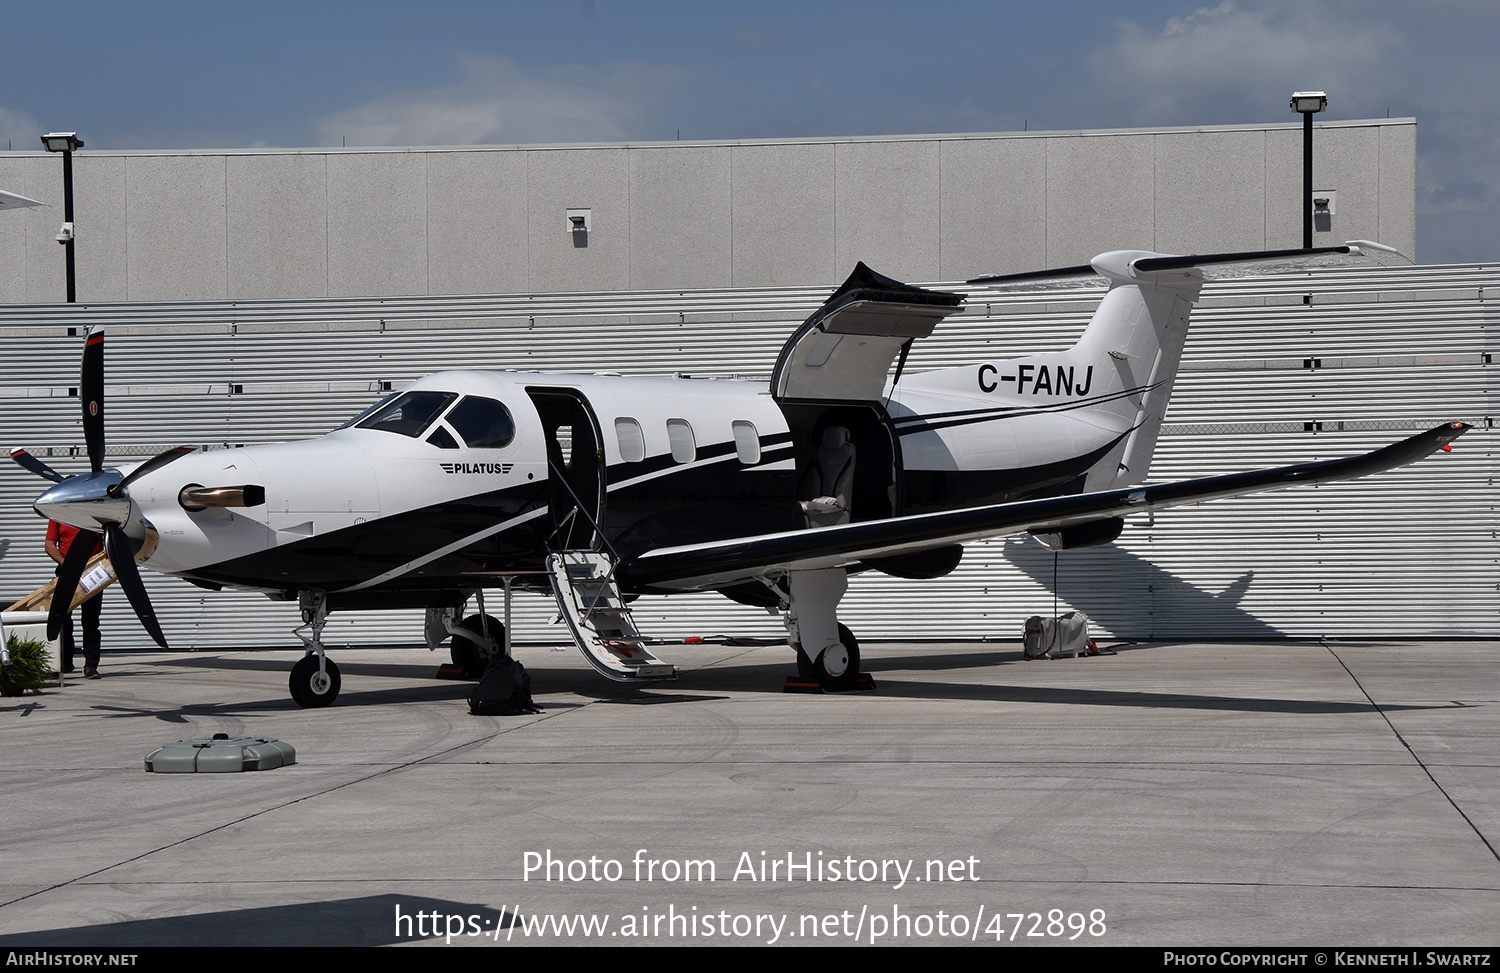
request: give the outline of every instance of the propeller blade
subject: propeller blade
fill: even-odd
[[[105,527],[105,541],[107,554],[116,576],[130,603],[146,631],[161,648],[169,648],[153,610],[148,596],[138,572],[129,538],[118,523],[107,523]]]
[[[180,446],[162,452],[154,456],[135,469],[113,488],[112,493],[117,496],[121,493],[134,481],[140,477],[164,466],[185,455],[196,451],[196,447],[190,446]]]
[[[52,601],[49,610],[47,625],[48,641],[56,640],[72,608],[72,599],[87,564],[99,543],[99,534],[84,529],[75,536],[57,573]]]
[[[87,337],[82,358],[80,378],[80,400],[82,404],[82,420],[86,446],[92,472],[97,473],[101,471],[105,453],[103,404],[104,382],[104,331],[96,331]]]
[[[66,478],[54,470],[49,466],[32,455],[25,448],[16,448],[11,450],[11,458],[19,465],[27,470],[53,482],[61,482]]]

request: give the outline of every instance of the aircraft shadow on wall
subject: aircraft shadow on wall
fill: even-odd
[[[306,654],[290,673],[291,695],[303,706],[328,705],[342,681],[320,638],[329,611],[422,607],[429,646],[451,638],[455,662],[471,673],[510,647],[503,625],[484,611],[484,588],[550,594],[588,663],[611,680],[652,683],[676,675],[636,627],[627,604],[636,596],[710,590],[782,613],[801,676],[829,690],[848,689],[859,677],[859,643],[836,615],[851,576],[867,569],[912,579],[938,579],[958,565],[964,542],[1028,533],[1054,549],[1086,548],[1115,540],[1129,515],[1296,485],[1354,478],[1416,461],[1460,437],[1469,426],[1452,422],[1361,456],[1170,483],[1145,484],[1204,273],[1388,256],[1390,249],[1362,242],[1314,250],[1174,256],[1141,251],[1109,251],[1085,266],[970,281],[997,287],[1035,287],[1047,281],[1100,275],[1111,285],[1076,345],[1063,351],[903,375],[909,347],[962,307],[964,296],[902,284],[860,265],[783,346],[768,383],[480,371],[438,372],[397,391],[319,440],[203,452],[180,446],[127,469],[105,468],[103,332],[86,337],[79,387],[90,472],[65,478],[20,448],[12,458],[55,484],[34,502],[37,513],[83,530],[64,558],[48,626],[58,631],[91,549],[100,537],[137,616],[156,642],[166,646],[136,564],[208,588],[236,587],[299,603]]]
[[[1110,543],[1070,554],[1059,561],[1055,593],[1069,608],[1079,610],[1118,639],[1149,640],[1176,637],[1182,633],[1160,629],[1156,613],[1169,613],[1175,618],[1190,619],[1194,633],[1222,633],[1236,638],[1261,639],[1286,637],[1283,632],[1239,606],[1254,581],[1254,571],[1245,571],[1217,594],[1187,582],[1138,555]],[[1003,546],[1004,559],[1048,591],[1053,591],[1054,553],[1029,540],[1011,539]],[[1098,584],[1100,577],[1129,579],[1129,590],[1111,590]],[[1148,598],[1155,607],[1149,616],[1142,609],[1141,599]]]

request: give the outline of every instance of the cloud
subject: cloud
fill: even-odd
[[[1297,120],[1286,106],[1292,90],[1326,90],[1330,98],[1329,119],[1416,116],[1419,125],[1417,191],[1419,258],[1426,262],[1492,260],[1500,255],[1500,109],[1492,97],[1500,74],[1492,49],[1500,23],[1500,5],[1476,0],[1435,0],[1423,4],[1378,0],[1328,0],[1317,4],[1285,0],[1230,0],[1169,20],[1158,29],[1122,19],[1111,42],[1093,52],[1084,63],[1089,83],[1071,92],[1073,115],[1094,126],[1213,124]]]
[[[373,145],[433,145],[605,141],[664,136],[649,127],[685,73],[673,67],[625,63],[603,67],[563,66],[525,71],[509,59],[461,54],[459,64],[463,79],[455,85],[416,93],[399,93],[315,119],[312,124],[324,144]]]
[[[1263,3],[1246,8],[1227,0],[1217,6],[1200,8],[1185,17],[1170,18],[1161,30],[1149,30],[1129,20],[1120,20],[1115,40],[1088,59],[1087,70],[1114,110],[1125,116],[1119,124],[1183,124],[1291,118],[1286,104],[1293,90],[1327,90],[1338,103],[1341,117],[1372,112],[1396,82],[1389,70],[1404,48],[1403,34],[1383,21],[1342,16],[1337,5]]]
[[[16,150],[41,150],[40,136],[50,130],[42,128],[39,122],[32,116],[26,112],[0,107],[0,139]]]

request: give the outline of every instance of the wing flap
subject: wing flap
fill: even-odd
[[[912,553],[937,546],[1029,531],[1047,532],[1100,519],[1273,490],[1289,486],[1347,480],[1409,464],[1449,444],[1472,427],[1454,421],[1377,450],[1352,457],[1105,492],[1016,502],[651,550],[622,563],[619,572],[623,585],[629,589],[696,590],[721,587],[770,573],[847,565],[866,559]]]

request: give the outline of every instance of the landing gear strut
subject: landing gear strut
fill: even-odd
[[[854,688],[859,676],[860,655],[858,642],[848,628],[837,621],[837,605],[847,588],[847,573],[841,568],[789,572],[783,585],[772,586],[785,602],[784,621],[788,630],[789,642],[796,652],[799,675],[806,679],[816,679],[825,691],[842,691]]]
[[[323,592],[303,591],[299,593],[299,604],[304,624],[293,631],[303,642],[308,653],[295,664],[290,674],[289,685],[291,697],[302,707],[322,707],[331,705],[338,695],[341,687],[340,673],[335,663],[327,658],[320,637],[328,616],[326,597]],[[311,636],[304,634],[305,629],[311,629]]]

